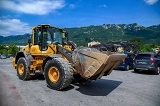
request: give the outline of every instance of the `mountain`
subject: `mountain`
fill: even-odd
[[[151,43],[160,44],[160,25],[156,25],[148,27],[146,27],[139,25],[135,23],[131,24],[105,24],[97,26],[92,26],[76,28],[68,28],[67,30],[70,36],[71,40],[75,41],[76,42],[81,45],[82,44],[86,44],[86,42],[90,42],[91,40],[98,41],[103,43],[105,42],[112,41],[129,40],[133,38],[137,38],[141,39],[144,43]]]
[[[98,41],[102,43],[110,41],[118,41],[123,40],[121,41],[128,40],[129,40],[133,38],[137,38],[141,39],[143,43],[150,43],[159,44],[160,46],[160,24],[147,27],[142,26],[137,24],[138,23],[135,23],[131,24],[106,24],[94,26],[94,25],[89,26],[85,27],[66,28],[65,28],[67,31],[69,35],[69,39],[73,41],[79,45],[87,45],[87,43],[94,40],[94,41]],[[13,43],[19,45],[23,45],[27,44],[28,39],[30,38],[30,34],[23,34],[25,35],[9,36],[6,37],[0,36],[0,44],[4,44]]]
[[[22,45],[26,45],[28,41],[29,37],[30,39],[31,34],[25,34],[23,35],[13,35],[5,37],[1,36],[0,37],[0,44],[11,44]]]

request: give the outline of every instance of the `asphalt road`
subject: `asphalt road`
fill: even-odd
[[[160,106],[160,75],[153,75],[152,73],[148,72],[134,73],[133,70],[125,71],[114,70],[109,76],[102,77],[102,79],[96,81],[90,82],[88,82],[84,84],[73,83],[66,89],[62,91],[56,91],[51,89],[47,87],[45,80],[42,74],[38,73],[35,77],[30,80],[26,81],[23,81],[19,80],[16,74],[16,70],[12,67],[11,63],[11,59],[0,59],[0,106]]]

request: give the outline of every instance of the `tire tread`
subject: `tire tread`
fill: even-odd
[[[18,68],[17,70],[17,74],[19,78],[19,79],[23,80],[27,80],[32,77],[29,75],[29,69],[27,65],[26,59],[23,57],[22,57],[18,59],[17,66],[20,62],[23,63],[24,61],[25,66],[24,64],[25,72],[23,76],[22,76],[18,74]]]
[[[69,86],[72,81],[72,76],[73,76],[71,64],[67,61],[62,58],[54,58],[51,60],[47,61],[47,62],[44,69],[46,72],[46,70],[48,66],[48,63],[49,65],[51,61],[55,61],[59,64],[61,64],[61,68],[63,68],[64,72],[64,79],[60,87],[58,88],[56,88],[56,90],[61,90]],[[49,86],[50,87],[53,89],[55,89],[55,88],[52,87],[47,83]]]

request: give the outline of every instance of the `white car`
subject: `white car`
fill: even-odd
[[[0,59],[6,59],[7,58],[6,55],[2,55],[4,54],[0,55]]]

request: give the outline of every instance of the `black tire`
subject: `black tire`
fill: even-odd
[[[24,80],[26,80],[30,78],[31,76],[29,74],[29,69],[27,65],[26,59],[23,57],[22,57],[18,59],[17,66],[17,74],[19,78],[19,79]]]
[[[130,68],[129,64],[128,66],[127,64],[125,69],[127,72]]]
[[[61,90],[69,86],[72,80],[72,76],[73,76],[71,64],[67,61],[62,58],[53,58],[52,60],[48,60],[45,66],[44,70],[44,74],[46,81],[46,82],[51,89],[57,90]]]
[[[139,71],[139,69],[134,69],[134,72],[138,73]]]
[[[157,67],[156,71],[155,72],[156,75],[159,75],[160,73],[160,67]]]

